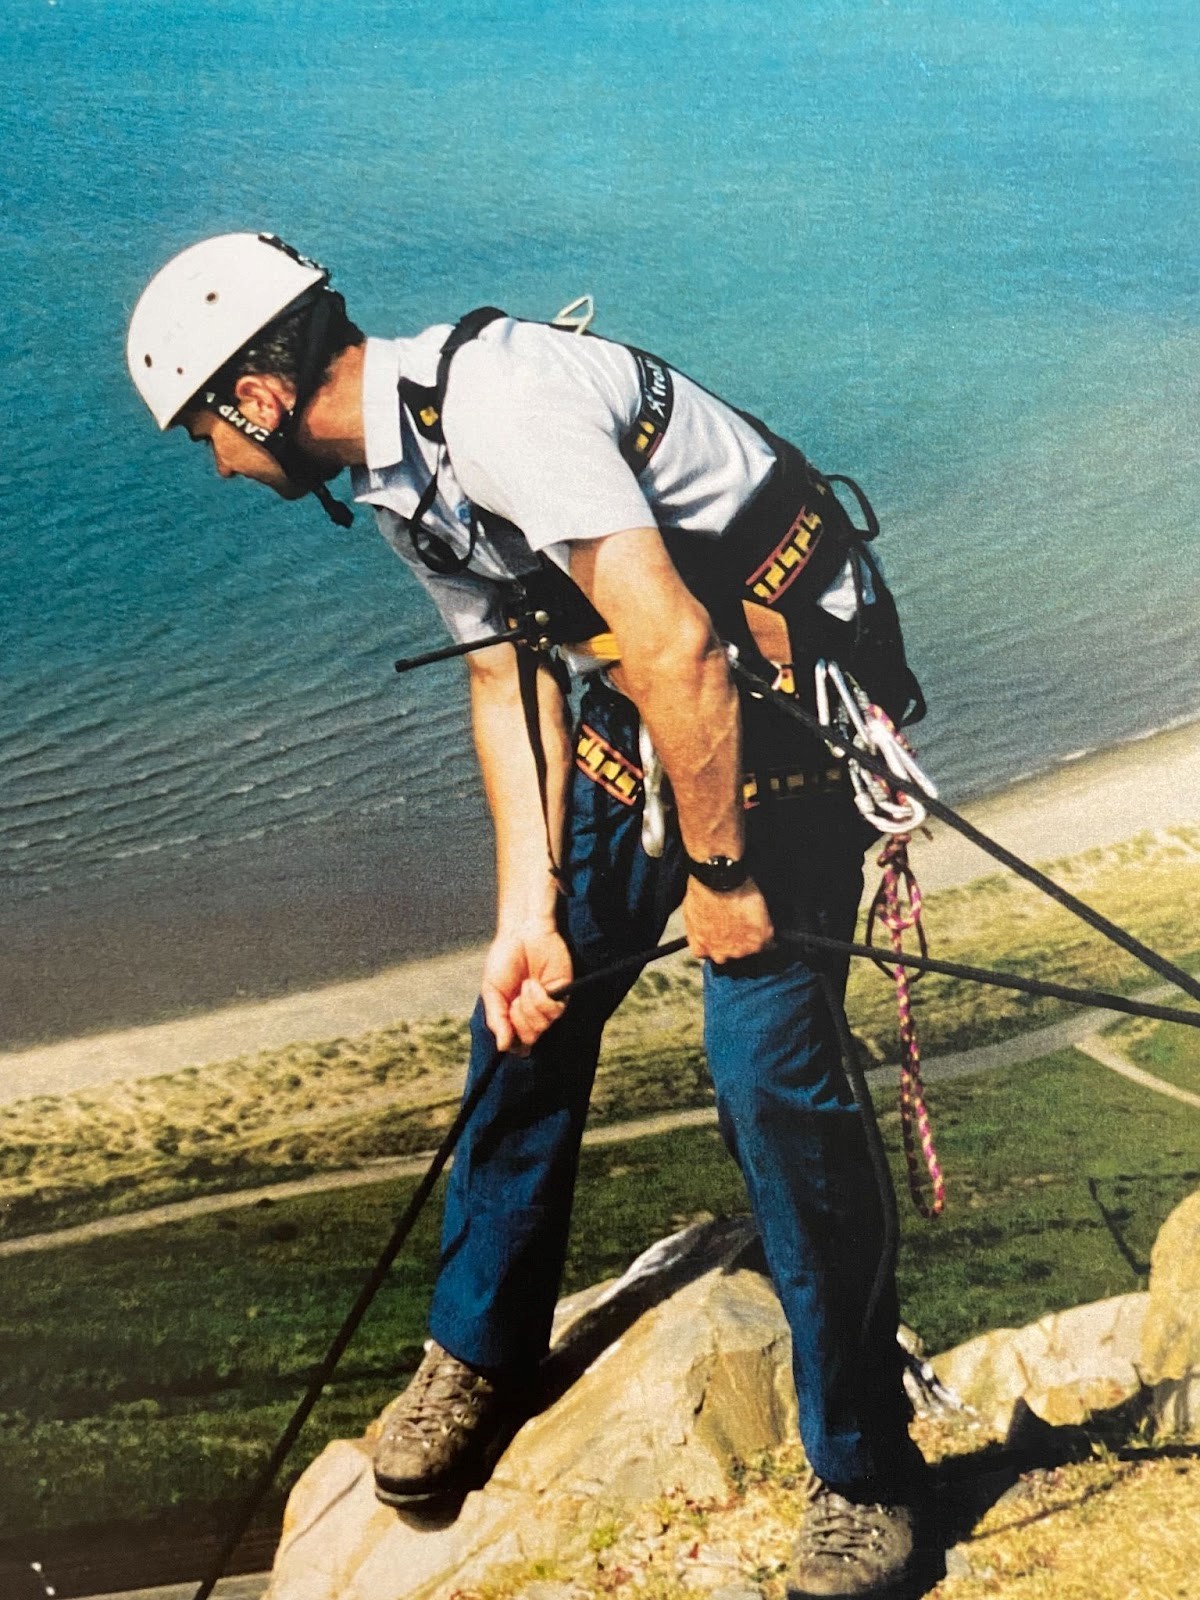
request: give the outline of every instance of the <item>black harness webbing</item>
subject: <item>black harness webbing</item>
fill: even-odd
[[[552,876],[561,892],[565,887],[555,845],[548,795],[548,763],[542,731],[538,690],[539,658],[551,644],[604,631],[604,621],[562,570],[540,553],[536,570],[510,583],[508,596],[513,627],[507,636],[514,645],[522,710],[532,754]],[[445,444],[442,415],[452,359],[459,350],[507,313],[493,306],[476,308],[458,321],[440,349],[434,384],[428,388],[402,377],[397,390],[419,433],[438,447],[438,460],[409,520],[408,533],[413,550],[422,563],[439,575],[451,576],[467,569],[475,552],[480,530],[499,524],[501,519],[471,504],[467,548],[460,552],[424,522],[436,499]],[[627,346],[634,361],[639,385],[639,412],[619,443],[620,453],[634,474],[644,470],[661,443],[672,416],[675,390],[670,369],[655,355]],[[573,328],[555,330],[574,334]]]
[[[535,775],[545,832],[547,853],[551,875],[560,894],[566,894],[567,888],[558,857],[551,818],[548,779],[548,761],[541,726],[539,687],[543,657],[519,641],[514,644],[520,698],[535,770]]]

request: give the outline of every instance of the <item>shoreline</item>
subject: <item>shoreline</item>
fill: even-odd
[[[0,1101],[8,1102],[38,1094],[61,1094],[76,1088],[172,1071],[300,1041],[371,1031],[403,1018],[411,1020],[466,1015],[473,1005],[484,944],[474,942],[441,954],[413,957],[348,980],[211,1006],[194,1014],[66,1038],[33,1047],[0,1052]],[[1082,756],[962,806],[965,816],[1019,855],[1043,864],[1091,849],[1118,844],[1141,832],[1200,822],[1200,720]],[[918,839],[913,860],[925,892],[953,887],[1004,870],[943,824],[934,823],[931,840]]]

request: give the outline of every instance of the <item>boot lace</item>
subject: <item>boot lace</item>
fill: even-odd
[[[841,1557],[851,1560],[879,1549],[884,1539],[884,1507],[858,1504],[847,1500],[815,1478],[806,1489],[811,1508],[803,1526],[800,1542],[807,1553],[828,1557]]]
[[[404,1430],[418,1437],[450,1433],[453,1427],[468,1428],[495,1391],[492,1383],[441,1349],[429,1352],[406,1391],[396,1421]]]

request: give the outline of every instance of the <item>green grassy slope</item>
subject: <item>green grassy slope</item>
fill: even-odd
[[[357,1038],[304,1044],[155,1078],[0,1107],[0,1238],[193,1195],[244,1188],[431,1148],[453,1116],[467,1048],[465,1023],[445,1021],[397,1026]],[[1124,990],[1148,981],[1146,970],[1035,891],[1008,878],[993,878],[929,897],[925,920],[936,956],[1067,982]],[[711,1092],[701,1046],[698,970],[689,966],[645,971],[609,1028],[593,1103],[594,1123],[710,1102]],[[1055,876],[1166,954],[1193,965],[1200,961],[1200,934],[1191,908],[1200,892],[1200,829],[1180,830],[1056,864]],[[1066,1011],[1061,1004],[927,975],[916,988],[925,1055],[1008,1036]],[[858,1036],[876,1060],[895,1058],[895,1009],[891,986],[871,964],[859,962],[852,976],[847,1007]]]
[[[0,1537],[117,1519],[149,1519],[171,1511],[217,1516],[245,1491],[389,1229],[411,1185],[391,1184],[309,1197],[7,1261],[0,1332]],[[1200,1113],[1187,1113],[1068,1051],[1037,1063],[937,1086],[930,1097],[950,1191],[949,1213],[933,1225],[907,1211],[900,1277],[904,1313],[933,1349],[1053,1309],[1141,1286],[1155,1232],[1170,1208],[1200,1181]],[[568,1262],[568,1290],[618,1272],[647,1244],[698,1216],[744,1208],[740,1178],[713,1129],[687,1130],[585,1152]],[[285,1484],[328,1438],[357,1434],[398,1388],[419,1353],[436,1249],[434,1210],[422,1219],[301,1441]],[[884,1128],[901,1184],[897,1114],[884,1112]]]

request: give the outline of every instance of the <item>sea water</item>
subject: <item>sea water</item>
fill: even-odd
[[[114,905],[194,894],[216,909],[242,896],[301,895],[351,839],[359,872],[421,886],[416,904],[397,905],[413,948],[454,931],[438,899],[485,834],[457,663],[398,680],[392,659],[443,641],[437,618],[361,511],[350,533],[329,526],[313,501],[285,507],[256,485],[223,483],[181,435],[159,439],[123,371],[126,318],[149,273],[196,237],[231,229],[273,229],[326,262],[368,332],[409,333],[487,302],[536,318],[589,291],[603,332],[653,348],[867,487],[885,528],[880,544],[931,708],[919,747],[950,797],[983,791],[1087,749],[1200,715],[1200,566],[1199,31],[1187,0],[1012,0],[961,7],[953,0],[684,0],[672,7],[453,0],[439,6],[347,0],[6,0],[0,20],[0,336],[6,388],[0,414],[0,887],[11,950],[32,907],[44,935],[98,894]]]

